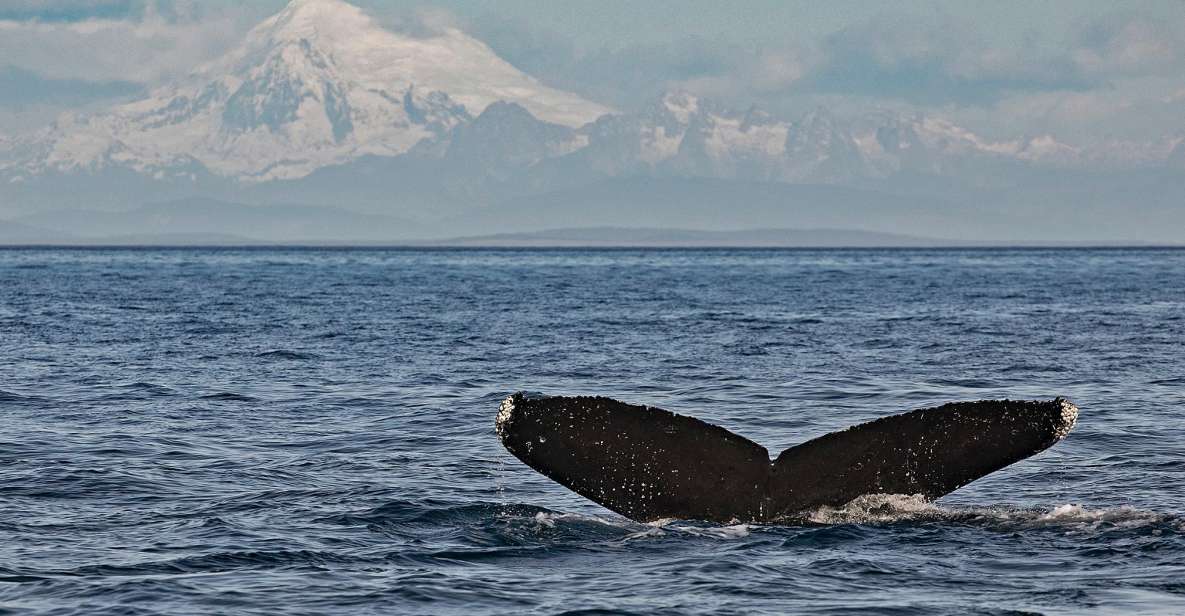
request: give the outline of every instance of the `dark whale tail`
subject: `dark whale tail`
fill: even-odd
[[[865,494],[921,494],[935,499],[985,475],[1044,450],[1065,437],[1076,421],[1078,408],[1062,398],[1041,402],[1003,400],[953,403],[887,417],[832,433],[787,449],[771,462],[766,448],[723,428],[657,408],[632,405],[601,397],[529,397],[517,393],[502,401],[495,428],[506,449],[529,466],[572,490],[628,518],[641,521],[675,518],[722,522],[783,520],[820,506],[839,506]]]

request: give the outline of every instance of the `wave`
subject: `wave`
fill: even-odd
[[[257,402],[258,398],[242,394],[230,392],[221,392],[217,393],[200,396],[200,399],[214,401],[243,402]]]
[[[748,524],[721,525],[682,520],[669,519],[648,523],[637,522],[612,514],[587,514],[556,511],[532,505],[480,503],[466,505],[438,506],[428,502],[394,501],[363,512],[324,517],[317,521],[340,524],[402,527],[419,526],[436,528],[447,527],[461,530],[471,538],[485,534],[487,539],[499,539],[516,545],[527,539],[574,540],[630,540],[671,535],[681,535],[719,539],[736,539],[746,537],[759,526]]]
[[[528,505],[518,505],[490,503],[455,504],[429,499],[422,501],[390,501],[379,506],[358,512],[334,514],[316,519],[317,522],[347,525],[464,525],[502,517],[532,517],[538,513],[551,512],[545,508]]]
[[[48,571],[36,573],[52,576],[122,576],[167,575],[222,572],[240,570],[257,570],[279,568],[322,568],[338,564],[355,564],[369,559],[326,551],[299,549],[295,550],[238,550],[218,551],[166,560],[141,562],[132,564],[97,564],[85,565],[70,569]],[[24,573],[32,578],[37,574]]]
[[[879,525],[913,522],[938,522],[984,526],[1009,531],[1050,529],[1087,532],[1115,529],[1150,529],[1185,534],[1185,518],[1126,506],[1094,508],[1076,504],[1063,504],[1050,507],[1019,507],[1008,505],[982,506],[943,506],[928,500],[923,495],[867,495],[855,499],[842,507],[822,507],[806,512],[786,521],[822,525],[852,524]]]
[[[11,391],[0,390],[0,402],[9,403],[27,403],[36,401],[37,398],[21,395]]]
[[[280,349],[256,353],[255,357],[279,360],[307,360],[320,359],[321,356],[313,353],[292,351],[290,350]]]
[[[154,383],[142,381],[118,385],[117,388],[127,390],[142,391],[164,395],[168,395],[177,393],[172,388],[162,385]]]
[[[166,386],[148,382],[139,381],[131,383],[113,385],[114,392],[99,396],[94,400],[105,401],[134,400],[143,400],[176,395],[178,392]]]

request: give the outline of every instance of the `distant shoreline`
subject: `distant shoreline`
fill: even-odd
[[[1074,250],[1185,250],[1185,244],[1121,244],[1099,243],[1067,244],[989,244],[917,246],[783,246],[675,245],[529,245],[525,246],[448,244],[440,243],[328,243],[176,244],[85,244],[0,244],[0,250],[10,251],[23,250],[110,250],[114,251],[163,250],[289,250],[434,251],[522,251],[545,252],[582,251],[620,252],[637,251],[661,252],[672,251],[785,251],[789,252],[830,251],[996,251],[1016,250],[1049,251]]]

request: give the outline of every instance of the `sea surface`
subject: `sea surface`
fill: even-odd
[[[0,614],[1185,614],[1185,250],[523,250],[169,249],[0,249]],[[693,415],[757,440],[773,453],[809,438],[889,414],[963,399],[1068,397],[1082,408],[1077,428],[1059,445],[929,504],[908,496],[862,499],[843,508],[815,511],[800,525],[715,525],[690,520],[648,525],[627,521],[545,479],[506,454],[492,430],[499,401],[515,390],[607,396]]]

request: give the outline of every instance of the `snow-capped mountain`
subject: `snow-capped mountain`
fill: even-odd
[[[543,85],[498,57],[486,45],[454,28],[419,37],[385,31],[361,10],[340,0],[295,0],[282,11],[255,27],[238,48],[198,70],[182,83],[160,88],[146,98],[88,118],[67,115],[38,137],[40,148],[26,165],[33,173],[52,171],[90,171],[115,166],[157,176],[188,173],[197,164],[216,175],[251,182],[303,177],[315,169],[368,155],[395,156],[406,152],[423,140],[442,136],[498,101],[515,102],[543,120],[578,127],[610,111],[606,107]]]
[[[1084,161],[1081,152],[1047,135],[1006,142],[992,141],[948,121],[924,115],[876,112],[848,121],[820,108],[793,120],[780,119],[753,107],[744,112],[734,112],[686,93],[669,93],[639,114],[606,116],[581,131],[588,135],[588,146],[579,152],[588,166],[609,176],[640,173],[802,183],[841,183],[864,178],[883,178],[902,171],[935,174],[948,173],[973,162],[998,161],[1045,165],[1070,165]]]
[[[679,176],[728,178],[769,181],[836,181],[862,174],[864,164],[852,138],[838,120],[823,112],[813,113],[793,122],[776,118],[756,108],[739,114],[687,93],[677,92],[668,94],[638,114],[606,116],[583,130],[588,136],[588,146],[578,152],[588,166],[610,176],[643,173]]]
[[[1060,142],[1050,135],[1042,135],[1007,141],[993,141],[944,119],[918,113],[908,114],[880,112],[870,114],[855,123],[853,134],[862,154],[869,162],[875,175],[883,176],[904,170],[935,174],[942,174],[967,163],[980,160],[1011,161],[1043,165],[1064,166],[1082,162],[1082,154],[1080,150]]]
[[[0,134],[0,171],[2,171],[14,162],[12,158],[15,153],[14,142],[12,138],[2,134]]]
[[[1185,168],[1185,137],[1176,137],[1172,143],[1172,148],[1167,157],[1169,164],[1179,168]]]
[[[501,59],[483,43],[452,27],[415,35],[384,30],[365,12],[341,0],[293,0],[284,10],[254,27],[234,50],[138,100],[93,115],[63,114],[50,128],[13,138],[0,136],[0,208],[24,212],[76,206],[81,194],[98,209],[124,209],[150,201],[210,196],[232,202],[346,204],[368,211],[423,219],[446,217],[461,210],[618,179],[703,179],[786,184],[826,184],[945,196],[969,189],[1006,191],[1054,172],[1185,169],[1185,134],[1146,143],[1116,141],[1089,148],[1072,147],[1047,134],[996,141],[935,115],[879,111],[841,118],[822,108],[796,117],[777,117],[759,109],[733,110],[685,92],[670,92],[639,110],[621,112],[543,84]]]

